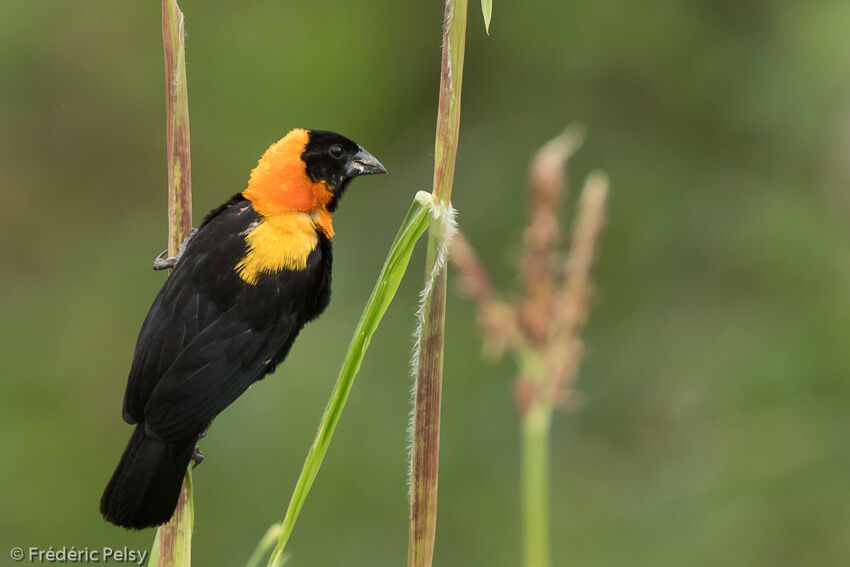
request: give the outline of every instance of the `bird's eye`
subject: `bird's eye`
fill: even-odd
[[[342,157],[344,152],[341,146],[337,144],[333,144],[328,150],[329,155],[334,158],[338,159]]]

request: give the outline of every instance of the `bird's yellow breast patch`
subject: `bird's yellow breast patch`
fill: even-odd
[[[261,274],[278,272],[284,269],[301,270],[306,267],[308,257],[318,243],[318,238],[313,221],[308,214],[301,212],[294,212],[270,217],[263,217],[246,236],[248,251],[236,266],[237,273],[248,284],[255,285]]]

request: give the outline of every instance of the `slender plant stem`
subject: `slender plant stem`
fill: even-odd
[[[190,143],[189,126],[188,97],[185,64],[184,31],[184,16],[175,0],[162,0],[162,28],[165,63],[168,177],[169,256],[176,256],[180,245],[192,230],[192,205]]]
[[[408,567],[428,567],[432,564],[436,530],[440,422],[444,341],[446,282],[446,271],[444,266],[447,225],[444,218],[442,222],[432,222],[429,231],[429,241],[426,259],[426,281],[418,333],[415,395],[412,433]],[[447,0],[445,4],[440,89],[436,133],[433,195],[436,201],[449,206],[452,190],[458,139],[467,11],[467,0]]]
[[[467,0],[447,0],[445,6],[440,88],[437,124],[435,140],[435,162],[433,186],[433,193],[436,199],[445,204],[449,203],[453,185],[459,130],[462,83],[466,34],[467,12]]]
[[[192,230],[191,172],[188,99],[185,65],[184,32],[184,18],[175,0],[162,0],[162,30],[165,66],[168,180],[168,211],[169,227],[168,250],[170,256],[176,256],[180,245]],[[191,473],[187,471],[176,510],[170,521],[157,530],[158,567],[191,566],[191,540],[194,517]]]
[[[408,562],[409,567],[428,567],[432,564],[436,527],[442,378],[446,272],[442,267],[433,282],[432,292],[423,305],[423,318],[420,322],[418,363],[415,390],[415,407],[413,419],[413,442],[411,454],[411,479]],[[433,239],[429,239],[428,263],[433,269],[435,255]]]
[[[522,484],[523,548],[523,567],[549,567],[550,563],[549,551],[550,547],[549,540],[550,535],[548,498],[549,492],[549,438],[552,409],[548,404],[539,403],[529,408],[522,420]]]

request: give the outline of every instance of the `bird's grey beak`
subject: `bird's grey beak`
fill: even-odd
[[[377,159],[362,147],[358,147],[358,152],[349,161],[347,165],[346,173],[348,177],[353,177],[361,175],[378,174],[387,173],[386,169]]]

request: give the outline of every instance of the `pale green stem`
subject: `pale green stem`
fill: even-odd
[[[523,552],[523,567],[550,567],[550,558],[549,495],[550,485],[549,479],[550,427],[553,410],[552,401],[533,392],[520,408],[521,420],[521,492]],[[546,361],[540,352],[531,347],[526,346],[519,352],[518,359],[521,383],[534,390],[539,389],[545,380],[547,370]]]
[[[546,404],[538,403],[529,408],[522,418],[522,462],[521,466],[523,538],[523,567],[550,567],[549,489],[549,437],[552,408]]]

